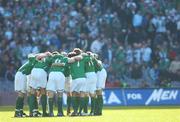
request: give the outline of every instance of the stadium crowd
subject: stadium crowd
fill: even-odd
[[[180,2],[173,0],[0,0],[0,72],[0,77],[4,79],[9,82],[14,80],[14,75],[18,67],[25,62],[29,53],[36,53],[46,51],[62,50],[68,52],[76,47],[94,52],[99,54],[108,73],[107,86],[110,87],[128,87],[132,88],[161,87],[178,87],[180,79],[180,12],[179,10]]]

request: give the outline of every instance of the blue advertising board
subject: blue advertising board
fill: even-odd
[[[122,91],[121,89],[105,89],[103,93],[104,106],[105,105],[110,105],[115,106],[119,105],[124,106],[125,104],[124,103]]]
[[[153,106],[170,105],[180,105],[180,89],[173,88],[171,89],[165,89],[159,88],[161,89],[105,89],[103,95],[104,101],[104,105],[111,106]]]

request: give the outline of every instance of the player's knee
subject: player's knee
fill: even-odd
[[[65,93],[68,95],[66,96],[72,96],[72,93],[70,92]]]
[[[31,87],[29,93],[31,94],[35,94],[36,92],[36,90],[32,88]]]
[[[24,97],[26,95],[24,93],[19,91],[18,93],[18,97]]]
[[[98,95],[102,95],[102,90],[97,90],[96,93]]]
[[[85,92],[80,91],[82,92],[80,92],[80,97],[85,97]]]
[[[78,93],[74,91],[72,92],[72,96],[78,96]]]
[[[86,91],[84,94],[85,97],[88,97],[89,95],[88,91],[87,93]]]
[[[45,88],[41,88],[40,91],[41,94],[44,95],[46,94],[46,89]]]
[[[58,91],[57,94],[58,97],[62,97],[63,96],[63,92],[62,91]]]
[[[51,98],[55,97],[54,96],[54,92],[52,91],[48,91],[47,94],[48,92],[48,97]]]
[[[30,96],[30,91],[28,91],[27,94],[27,96]]]
[[[96,96],[95,93],[90,93],[90,97],[95,97]]]

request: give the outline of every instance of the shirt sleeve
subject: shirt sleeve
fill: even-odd
[[[68,63],[68,58],[66,57],[63,58],[64,63]]]
[[[91,57],[89,56],[84,56],[83,58],[85,62],[89,62],[91,59]]]
[[[45,61],[49,66],[52,62],[52,58],[53,57],[49,56],[45,58]]]

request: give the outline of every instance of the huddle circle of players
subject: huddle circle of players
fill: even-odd
[[[58,117],[64,116],[63,109],[63,93],[66,93],[67,97],[67,115],[72,116],[84,116],[88,115],[93,116],[102,115],[103,102],[102,91],[105,86],[105,82],[106,80],[107,74],[105,70],[102,65],[102,62],[98,59],[98,55],[91,52],[83,52],[80,48],[76,48],[71,52],[67,53],[63,52],[60,53],[56,51],[54,52],[48,52],[36,54],[28,54],[28,61],[23,65],[19,68],[15,76],[15,90],[18,94],[16,101],[15,113],[14,117],[24,117],[28,116],[23,112],[24,98],[27,91],[27,101],[29,108],[29,117],[39,117],[37,116],[47,117],[60,116]],[[38,110],[38,97],[40,98],[39,100],[42,106],[42,114]],[[56,102],[57,106],[57,115],[54,115],[53,108],[53,107]],[[91,100],[91,110],[88,114],[88,108],[89,96]],[[73,112],[71,112],[71,107],[73,108]]]

